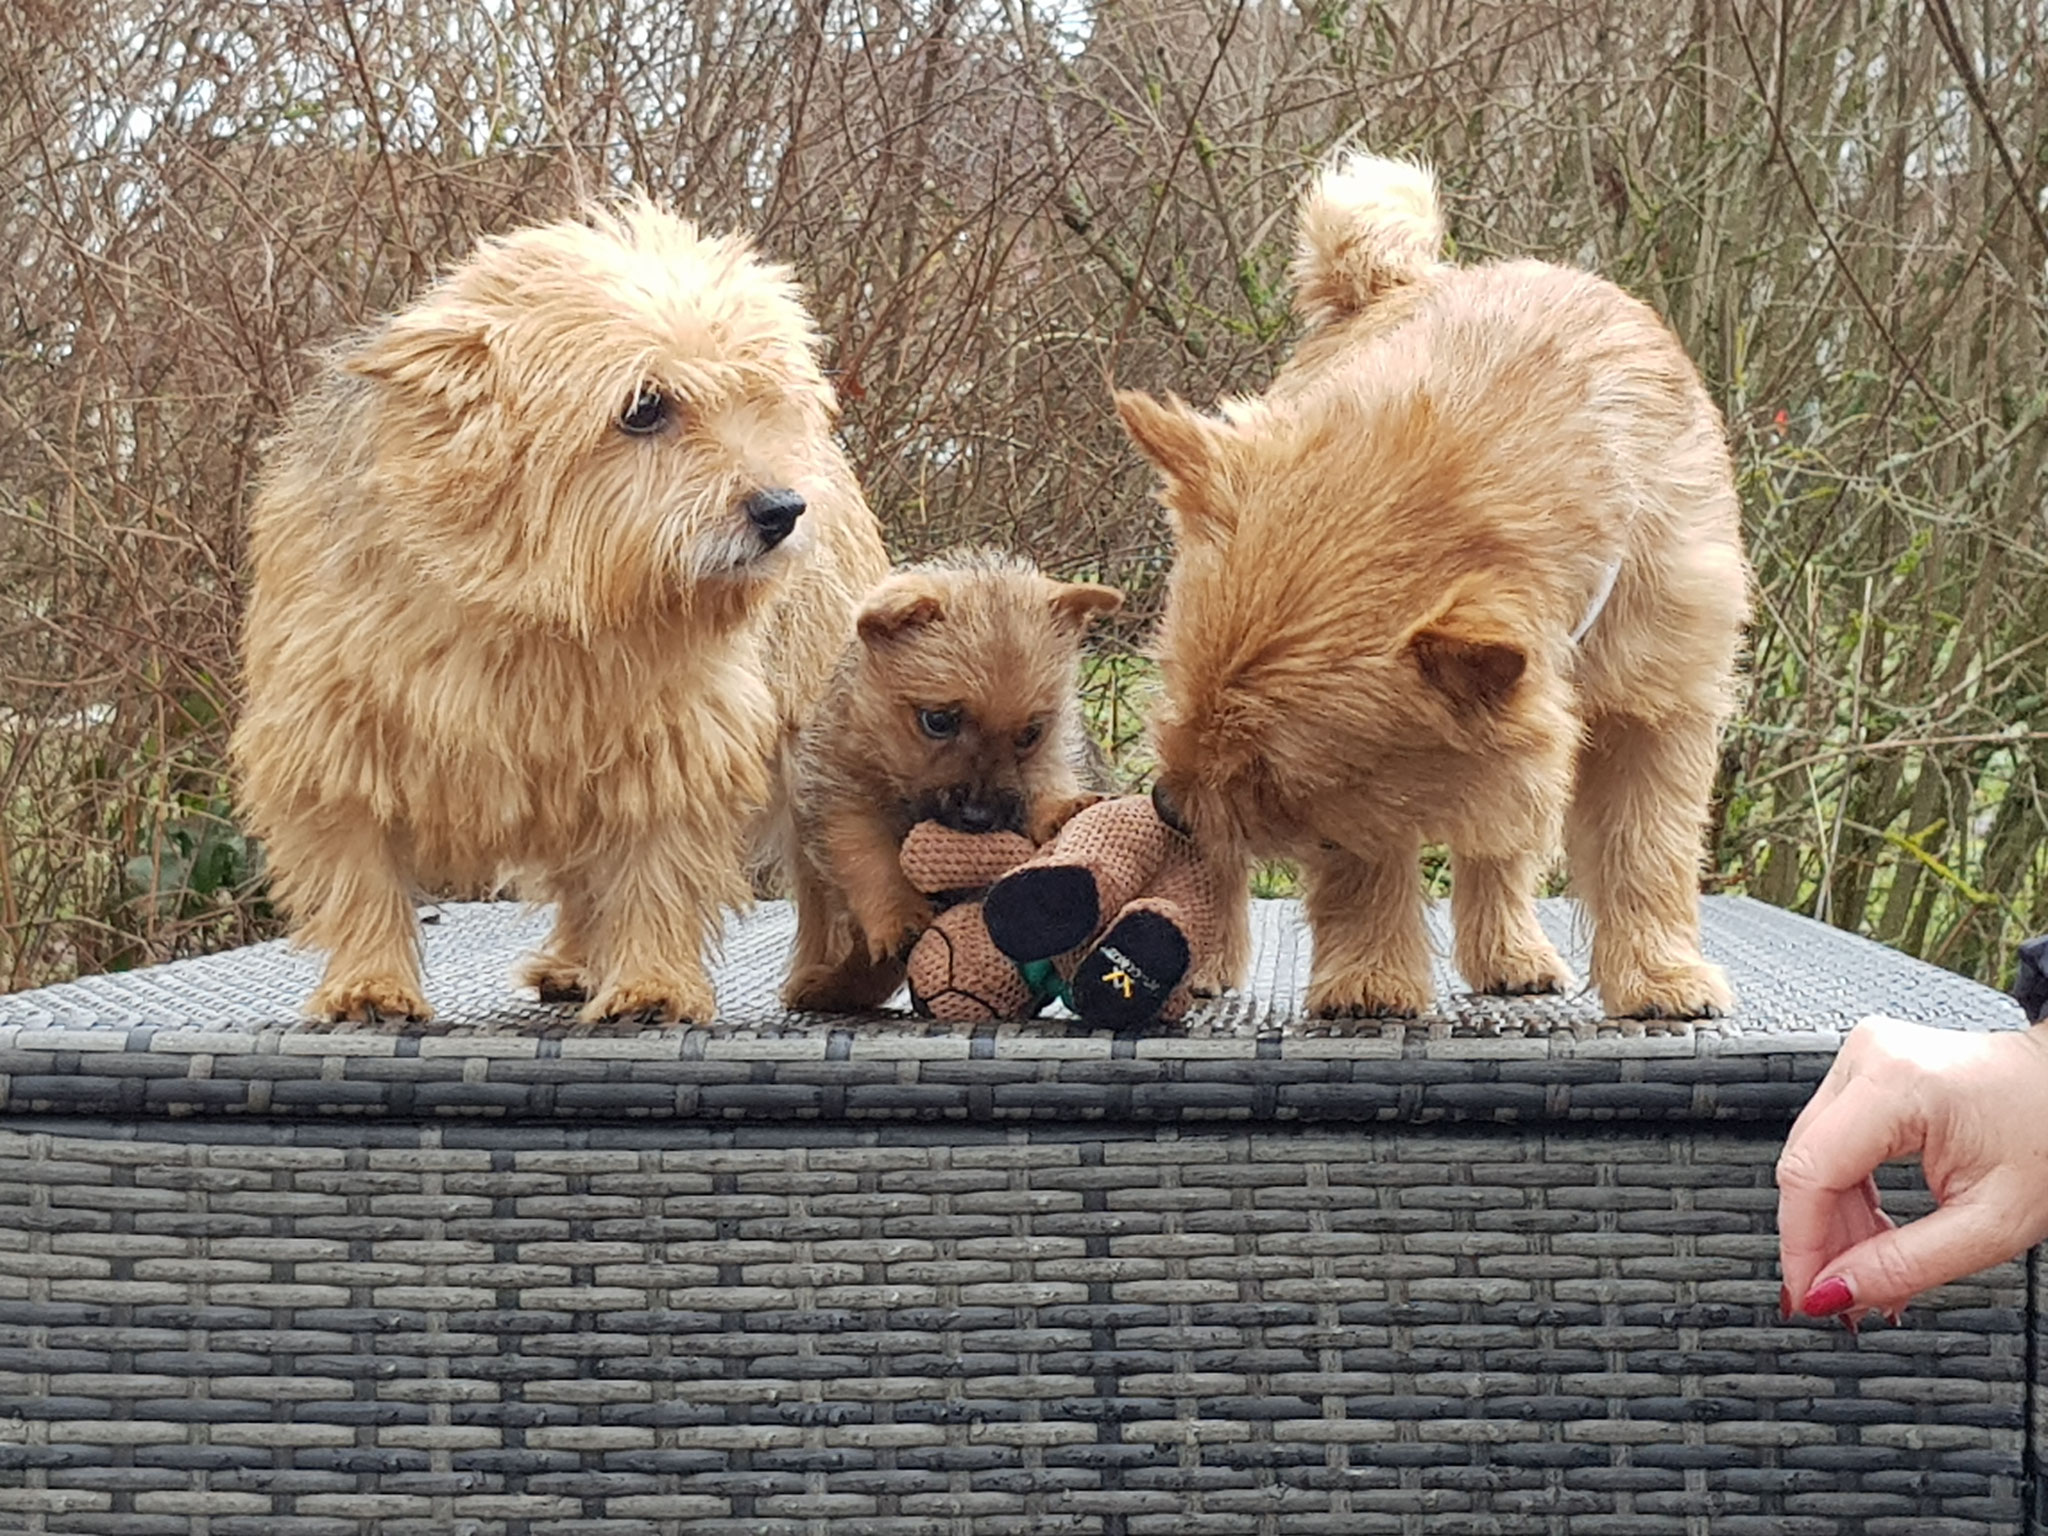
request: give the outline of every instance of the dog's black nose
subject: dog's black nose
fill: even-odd
[[[1155,813],[1162,823],[1173,830],[1185,834],[1189,832],[1183,811],[1178,800],[1162,780],[1154,784],[1150,795]]]
[[[980,801],[964,801],[955,808],[955,818],[958,830],[970,833],[981,833],[996,830],[1001,819],[996,808]]]
[[[1022,831],[1025,823],[1024,802],[1017,793],[1000,789],[955,785],[933,797],[929,818],[955,831],[976,834],[998,831]]]
[[[772,549],[789,536],[806,506],[804,498],[793,489],[763,489],[748,497],[743,504],[743,510],[766,544]]]

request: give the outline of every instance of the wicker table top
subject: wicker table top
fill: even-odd
[[[715,975],[723,1013],[715,1027],[603,1034],[576,1031],[570,1010],[522,998],[507,979],[516,956],[545,933],[547,913],[505,903],[430,908],[426,930],[427,993],[442,1017],[407,1033],[311,1030],[295,1019],[320,962],[277,943],[0,997],[0,1114],[472,1117],[567,1119],[1379,1120],[1384,1121],[1789,1120],[1824,1070],[1842,1031],[1873,1012],[1965,1029],[2019,1026],[2020,1010],[2000,993],[1849,934],[1744,898],[1709,898],[1703,905],[1705,951],[1728,968],[1739,998],[1736,1016],[1675,1030],[1603,1018],[1595,998],[1473,998],[1440,960],[1437,1009],[1414,1023],[1331,1026],[1301,1016],[1310,940],[1294,902],[1258,902],[1249,986],[1198,1010],[1182,1028],[1131,1037],[1090,1031],[1057,1014],[1026,1024],[953,1028],[890,1012],[864,1018],[787,1015],[774,1001],[793,920],[777,902],[732,921]],[[1571,902],[1542,902],[1543,925],[1582,972],[1585,933]],[[1431,913],[1440,953],[1448,950],[1444,911]]]

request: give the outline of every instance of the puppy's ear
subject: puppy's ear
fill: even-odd
[[[864,643],[872,645],[896,639],[944,618],[944,605],[935,586],[919,573],[907,572],[887,577],[868,593],[856,619],[858,633]]]
[[[1052,583],[1050,606],[1056,620],[1077,630],[1085,628],[1094,618],[1115,613],[1123,606],[1124,594],[1114,587],[1091,583]]]
[[[1469,585],[1455,594],[1445,607],[1410,633],[1406,646],[1424,680],[1460,711],[1493,710],[1505,702],[1526,672],[1528,648],[1513,620],[1510,608]]]
[[[342,362],[349,372],[443,398],[450,405],[470,404],[488,396],[492,391],[495,363],[489,341],[489,319],[470,305],[429,303],[396,315]]]
[[[1140,392],[1118,390],[1114,397],[1120,420],[1130,438],[1165,480],[1161,496],[1182,539],[1226,539],[1235,526],[1235,514],[1229,503],[1222,460],[1226,427],[1194,411],[1175,395],[1161,401]]]

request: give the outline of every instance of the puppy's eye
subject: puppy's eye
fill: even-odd
[[[654,385],[642,385],[633,400],[617,419],[621,430],[630,435],[645,436],[658,432],[667,424],[671,415],[671,404],[667,395]]]
[[[1020,752],[1028,752],[1038,744],[1045,734],[1045,723],[1041,721],[1032,721],[1014,737],[1015,748]]]
[[[917,722],[923,734],[933,740],[949,740],[957,735],[960,727],[961,715],[959,709],[943,709],[921,708],[917,710]]]

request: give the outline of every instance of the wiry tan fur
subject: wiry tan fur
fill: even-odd
[[[1048,838],[1086,791],[1108,788],[1100,756],[1087,734],[1076,699],[1076,674],[1084,632],[1093,617],[1115,611],[1123,599],[1113,587],[1055,582],[1018,558],[972,552],[897,572],[870,591],[831,685],[801,739],[795,785],[797,843],[791,857],[798,928],[784,1002],[798,1009],[859,1010],[880,1005],[902,980],[908,947],[933,918],[929,899],[910,884],[899,864],[900,847],[913,825],[931,818],[963,831],[1008,830]],[[951,711],[960,723],[951,739],[933,740],[919,725],[919,710]]]
[[[524,896],[558,903],[556,929],[523,975],[546,993],[587,994],[582,1016],[708,1020],[715,1006],[704,962],[727,906],[747,899],[742,841],[768,801],[779,758],[846,641],[858,595],[887,570],[878,530],[830,433],[836,403],[814,357],[816,337],[790,273],[647,203],[490,240],[414,305],[356,341],[290,417],[252,511],[254,579],[245,632],[247,706],[233,742],[249,820],[266,843],[275,888],[304,943],[329,952],[310,1013],[337,1022],[426,1018],[412,905],[415,887],[481,890],[512,880]],[[774,548],[742,506],[764,490],[796,490],[808,504],[788,539]],[[631,436],[619,417],[645,386],[670,402],[659,431]]]
[[[1571,985],[1565,965],[1535,923],[1531,895],[1561,835],[1576,888],[1594,919],[1592,975],[1611,1014],[1692,1017],[1727,1009],[1730,991],[1697,947],[1697,879],[1704,819],[1747,601],[1735,492],[1720,419],[1677,341],[1652,312],[1601,278],[1528,261],[1460,269],[1440,262],[1441,219],[1426,177],[1409,165],[1357,156],[1329,170],[1305,200],[1297,278],[1310,331],[1265,398],[1226,405],[1221,421],[1137,394],[1117,401],[1127,429],[1161,472],[1180,547],[1159,640],[1166,700],[1155,725],[1164,796],[1214,845],[1299,859],[1315,946],[1309,1004],[1317,1015],[1416,1014],[1432,995],[1416,857],[1425,840],[1452,847],[1457,965],[1482,992],[1554,991]],[[1581,644],[1570,638],[1616,559],[1613,594]]]
[[[1290,270],[1296,310],[1312,329],[1328,327],[1366,312],[1377,302],[1425,280],[1440,265],[1445,234],[1434,178],[1424,167],[1398,161],[1360,156],[1340,161],[1325,169],[1306,193],[1297,212],[1297,251]]]

